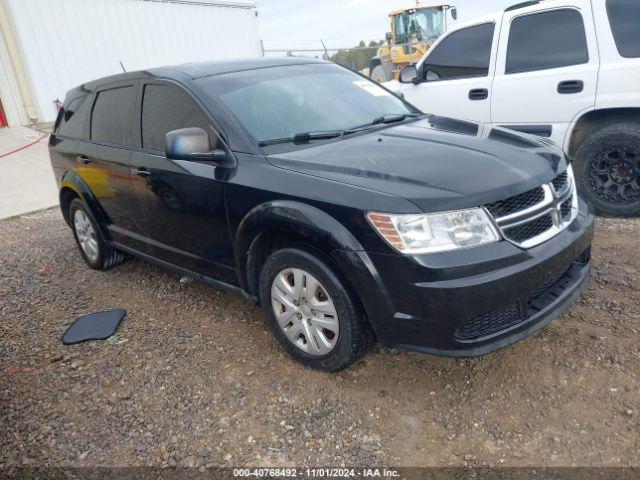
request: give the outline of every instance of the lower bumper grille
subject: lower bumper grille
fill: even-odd
[[[532,314],[544,308],[543,299],[548,291],[552,290],[557,286],[567,287],[571,285],[570,275],[573,265],[561,275],[554,277],[532,290],[526,298],[498,308],[490,312],[471,318],[458,327],[455,333],[455,339],[464,342],[475,341],[490,336],[526,321]],[[585,252],[577,261],[580,265],[584,256],[588,254]]]

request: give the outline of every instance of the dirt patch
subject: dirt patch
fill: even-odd
[[[640,220],[599,219],[593,254],[593,280],[583,297],[566,313],[536,335],[509,348],[478,359],[455,360],[378,347],[360,363],[336,375],[307,370],[285,355],[267,329],[259,310],[238,297],[199,283],[180,284],[179,276],[136,259],[107,272],[95,272],[84,266],[69,231],[57,210],[0,222],[0,421],[0,465],[102,465],[317,466],[363,465],[436,466],[458,465],[640,466],[640,254]],[[75,316],[107,308],[126,308],[129,312],[114,340],[64,347],[59,339]]]

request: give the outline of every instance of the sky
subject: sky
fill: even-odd
[[[328,49],[355,45],[361,40],[381,40],[390,29],[389,12],[395,9],[415,6],[415,0],[257,0],[260,34],[267,49],[282,49],[321,48],[319,40],[323,39]],[[522,0],[448,0],[458,8],[459,20],[466,20],[481,14],[503,9]],[[435,4],[437,0],[422,0],[421,5]]]

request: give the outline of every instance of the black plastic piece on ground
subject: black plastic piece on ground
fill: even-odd
[[[67,345],[92,340],[102,340],[108,338],[114,334],[120,322],[126,315],[127,311],[123,309],[115,309],[107,311],[93,313],[79,317],[67,330],[62,338],[63,344]]]

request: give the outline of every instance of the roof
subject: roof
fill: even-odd
[[[195,63],[189,63],[178,65],[153,68],[142,71],[136,71],[116,74],[90,81],[70,91],[76,95],[78,90],[86,92],[93,91],[101,86],[112,83],[138,79],[144,76],[171,78],[178,80],[190,80],[228,73],[284,66],[312,64],[331,63],[322,60],[298,57],[276,57],[272,58],[259,58],[241,59]]]
[[[180,65],[157,68],[147,70],[147,73],[161,75],[166,72],[174,72],[181,73],[192,79],[200,78],[228,73],[283,66],[320,63],[328,63],[322,60],[298,57],[276,57],[272,58],[257,58],[230,60],[216,61],[200,63],[189,63]]]

